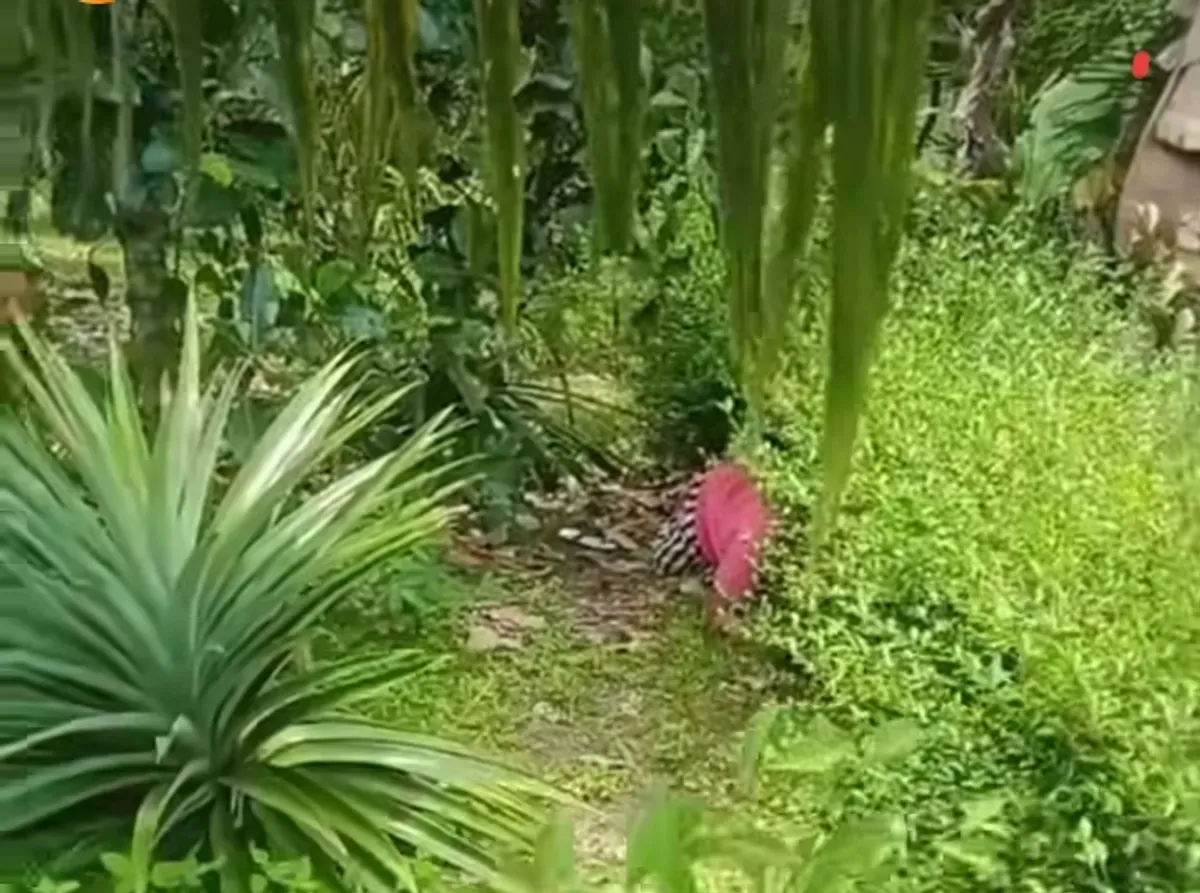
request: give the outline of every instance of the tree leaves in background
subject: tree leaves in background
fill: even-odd
[[[1132,90],[1113,91],[1101,84],[1082,82],[1073,78],[1065,78],[1053,83],[1039,96],[1032,109],[1029,128],[1021,134],[1016,143],[1015,158],[1019,173],[1018,190],[1022,199],[1035,207],[1064,193],[1088,167],[1101,161],[1116,144],[1128,109],[1126,100],[1134,97]]]
[[[1130,47],[1160,48],[1174,25],[1164,3],[1138,10],[1124,21],[1120,32],[1099,44],[1093,39],[1091,55],[1067,72],[1047,82],[1034,100],[1028,128],[1017,139],[1016,152],[1021,197],[1032,204],[1042,204],[1069,188],[1087,169],[1112,153],[1117,147],[1126,122],[1136,107],[1144,83],[1129,77]]]
[[[510,335],[515,333],[521,287],[520,264],[524,213],[525,147],[523,127],[514,102],[521,60],[521,48],[517,0],[475,0],[475,14],[478,46],[481,61],[485,127],[487,139],[486,165],[491,193],[497,207],[497,232],[501,317],[505,329]]]
[[[1026,3],[1019,19],[1015,62],[1018,82],[1038,89],[1054,78],[1086,68],[1108,70],[1111,74],[1109,82],[1117,90],[1127,89],[1137,82],[1128,76],[1131,52],[1139,48],[1155,49],[1152,36],[1170,23],[1169,0],[1116,0],[1106,3],[1097,3],[1092,0],[1057,0],[1053,2]]]
[[[573,4],[570,20],[572,41],[578,65],[589,157],[595,188],[597,246],[601,252],[624,252],[630,247],[641,171],[641,155],[646,93],[641,71],[641,32],[642,0],[581,0]]]

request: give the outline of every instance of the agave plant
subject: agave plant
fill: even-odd
[[[408,878],[408,854],[419,849],[498,889],[515,888],[490,854],[525,845],[538,826],[538,797],[549,792],[501,763],[445,741],[397,730],[347,714],[346,705],[427,667],[430,659],[413,651],[356,656],[302,672],[289,660],[299,643],[365,574],[441,528],[462,473],[435,459],[450,432],[437,418],[395,451],[325,483],[309,485],[313,472],[402,395],[357,402],[350,361],[338,356],[300,388],[227,483],[221,477],[222,437],[240,382],[235,374],[202,387],[195,310],[189,310],[178,376],[154,432],[144,434],[129,373],[113,348],[106,394],[97,400],[57,354],[29,332],[25,359],[9,344],[4,352],[29,392],[34,421],[0,420],[0,784],[0,841],[10,844],[50,836],[60,852],[92,832],[131,833],[135,886],[143,890],[154,852],[203,842],[221,862],[225,889],[247,889],[252,842],[278,853],[307,856],[329,889],[394,889]]]

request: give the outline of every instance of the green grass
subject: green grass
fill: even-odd
[[[905,715],[923,723],[928,740],[924,750],[896,769],[844,778],[846,812],[898,806],[912,817],[913,864],[896,885],[903,889],[1095,889],[1187,890],[1200,862],[1200,816],[1185,807],[1200,792],[1194,760],[1200,702],[1200,555],[1195,550],[1194,486],[1178,474],[1199,456],[1180,436],[1186,364],[1148,359],[1132,325],[1113,311],[1114,293],[1094,263],[1012,221],[984,235],[943,225],[940,233],[909,245],[898,278],[898,303],[875,371],[868,423],[836,543],[813,565],[788,552],[776,556],[774,601],[760,619],[761,636],[807,660],[821,694],[813,706],[852,726]],[[801,361],[778,401],[790,407],[796,450],[765,462],[772,489],[784,505],[811,501],[815,485],[813,420],[820,382]],[[962,853],[955,842],[964,805],[986,803],[995,810],[984,838]],[[801,794],[776,791],[781,808],[806,813]]]
[[[990,228],[952,207],[918,218],[919,236],[906,247],[897,275],[896,304],[873,375],[868,419],[835,543],[814,564],[790,535],[776,552],[757,632],[761,641],[790,650],[809,670],[812,699],[790,704],[793,724],[817,712],[855,731],[898,716],[917,720],[926,736],[918,752],[889,768],[848,766],[835,780],[836,797],[792,777],[768,776],[753,807],[735,795],[736,740],[757,708],[779,693],[761,663],[704,635],[698,607],[680,595],[629,649],[595,644],[579,623],[578,604],[605,597],[594,578],[564,564],[548,577],[493,575],[451,581],[439,570],[418,580],[410,568],[385,579],[333,624],[325,653],[418,644],[448,657],[437,669],[365,706],[375,717],[509,753],[599,810],[578,823],[583,857],[607,873],[616,867],[625,816],[640,794],[662,783],[736,809],[756,823],[813,825],[884,810],[901,812],[910,824],[911,859],[891,888],[905,891],[1070,890],[1194,892],[1200,869],[1200,527],[1200,438],[1190,416],[1189,362],[1147,356],[1140,324],[1113,311],[1118,292],[1094,262],[1012,220]],[[812,504],[817,488],[822,352],[819,330],[799,337],[769,415],[782,423],[790,451],[764,457],[760,464],[780,508]],[[547,621],[519,650],[469,654],[463,647],[473,611],[485,604],[515,604]],[[385,605],[417,586],[444,603],[427,615],[417,635]],[[687,276],[673,287],[698,294],[714,287],[717,248],[691,245]],[[86,273],[70,245],[53,243],[48,252],[77,279]],[[637,577],[626,581],[649,598],[670,584]]]
[[[642,647],[623,651],[594,646],[573,629],[573,608],[591,583],[567,570],[539,582],[513,577],[492,581],[487,600],[519,603],[549,622],[522,650],[479,655],[462,652],[468,608],[442,613],[421,640],[451,657],[442,667],[371,707],[379,717],[512,752],[603,811],[606,821],[582,829],[583,851],[611,869],[620,818],[638,793],[660,783],[699,794],[757,824],[811,828],[881,811],[902,813],[910,826],[910,861],[889,887],[898,890],[1141,890],[1192,893],[1200,859],[1195,713],[1200,706],[1200,554],[1196,550],[1196,441],[1184,423],[1189,364],[1147,355],[1139,324],[1112,309],[1118,294],[1097,263],[1047,240],[1017,218],[987,231],[951,211],[949,220],[919,220],[922,235],[907,247],[897,275],[897,305],[875,370],[869,419],[833,547],[812,562],[790,528],[768,575],[768,602],[756,621],[759,640],[789,650],[809,671],[802,687],[813,697],[790,703],[790,729],[818,712],[856,733],[893,718],[910,718],[923,727],[923,746],[895,766],[846,767],[827,785],[776,774],[765,778],[754,806],[734,796],[734,747],[753,711],[775,694],[761,665],[704,637],[695,606],[679,603]],[[769,486],[785,515],[816,495],[821,345],[819,330],[800,337],[771,411],[792,449],[761,460]],[[369,617],[345,628],[342,647],[359,647],[349,630],[370,628],[378,646],[396,641]]]
[[[597,642],[577,609],[581,601],[602,596],[590,575],[565,565],[553,577],[537,580],[513,574],[461,580],[453,586],[471,588],[477,595],[429,615],[417,636],[420,646],[448,656],[440,666],[365,707],[373,716],[402,727],[447,736],[511,756],[598,810],[578,819],[577,840],[583,860],[601,871],[617,867],[626,821],[641,796],[660,786],[696,794],[718,807],[735,798],[737,741],[753,713],[770,695],[771,676],[754,658],[706,635],[698,601],[675,593],[663,616],[638,625],[631,641]],[[520,649],[473,653],[463,647],[476,612],[497,605],[511,605],[546,621],[544,629],[526,633]],[[386,612],[340,617],[332,637],[332,650],[395,647],[413,635],[402,626],[388,626]],[[369,597],[373,604],[386,597],[387,581],[380,581],[381,592]],[[645,587],[647,580],[634,575],[628,585]],[[650,585],[669,587],[674,584],[654,580]]]

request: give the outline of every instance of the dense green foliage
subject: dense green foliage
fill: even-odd
[[[1022,198],[1035,206],[1060,197],[1088,170],[1130,147],[1121,145],[1130,117],[1141,103],[1153,102],[1155,81],[1148,85],[1128,77],[1130,47],[1162,51],[1168,38],[1180,30],[1164,4],[1137,4],[1044,9],[1038,3],[1026,23],[1016,73],[1017,81],[1028,94],[1022,98],[1022,130],[1015,140],[1015,163]]]
[[[225,436],[242,377],[230,374],[202,386],[195,308],[188,314],[181,368],[156,430],[144,435],[127,370],[113,347],[107,392],[97,400],[55,352],[33,337],[31,366],[10,349],[6,357],[25,379],[35,423],[0,420],[0,454],[7,472],[0,482],[0,687],[0,870],[9,875],[41,860],[77,858],[131,834],[130,869],[135,890],[144,890],[154,855],[182,856],[204,840],[228,890],[248,888],[252,845],[307,858],[317,878],[331,890],[404,884],[414,846],[499,888],[511,885],[495,859],[500,849],[530,841],[537,817],[525,778],[456,745],[356,718],[348,705],[425,669],[431,658],[410,649],[360,654],[316,668],[294,665],[319,620],[383,562],[405,554],[443,527],[462,474],[436,458],[446,445],[444,414],[386,455],[320,482],[319,474],[354,435],[378,420],[404,391],[362,403],[345,357],[336,358],[298,388],[229,479]]]
[[[898,890],[1193,891],[1200,870],[1200,477],[1195,470],[1194,369],[1180,356],[1154,355],[1133,311],[1150,302],[1129,273],[1038,227],[1037,212],[1115,155],[1136,106],[1150,97],[1127,73],[1129,45],[1158,47],[1167,18],[1161,4],[1023,4],[997,129],[1014,144],[1014,164],[1001,183],[965,184],[937,168],[911,165],[918,123],[948,116],[929,86],[930,109],[913,114],[931,78],[953,93],[970,65],[931,8],[962,24],[979,5],[956,0],[173,0],[109,10],[58,0],[19,0],[28,132],[52,181],[52,223],[85,242],[114,227],[124,269],[107,271],[88,254],[86,275],[101,302],[121,288],[133,314],[135,378],[116,356],[81,378],[36,337],[25,352],[5,349],[25,385],[26,415],[0,417],[0,872],[43,893],[75,893],[59,878],[101,851],[96,889],[442,893],[469,882],[516,893],[582,890],[564,823],[543,824],[555,792],[440,735],[498,737],[520,750],[523,729],[548,715],[614,706],[655,737],[649,769],[621,744],[618,757],[534,761],[577,795],[630,795],[661,776],[736,809],[666,797],[636,815],[624,863],[630,888],[825,892],[855,883]],[[754,686],[720,693],[727,654],[691,621],[581,646],[586,599],[567,586],[557,614],[521,615],[547,574],[546,554],[599,575],[593,599],[671,601],[614,547],[565,561],[557,536],[566,506],[593,472],[666,464],[671,471],[732,445],[761,471],[782,513],[751,640],[787,660]],[[508,606],[553,644],[427,671],[426,651],[454,651],[480,615],[448,609],[450,577],[412,560],[455,514],[459,497],[475,503],[448,551],[486,567],[470,585],[487,592],[496,567],[532,560],[503,585],[522,591]],[[745,733],[744,784],[763,757],[760,797],[729,800],[697,754],[744,719],[730,700],[780,698]],[[869,369],[879,354],[861,459],[849,474]],[[451,614],[444,638],[401,608]],[[609,738],[627,726],[619,716],[592,716]],[[637,706],[652,676],[662,702]],[[252,376],[229,374],[229,360],[249,362]],[[175,390],[159,389],[155,372],[172,372]],[[308,652],[318,634],[342,647]]]
[[[683,181],[669,190],[658,190],[654,197],[659,210],[669,206],[673,225],[658,260],[652,293],[631,317],[630,350],[639,362],[624,367],[623,380],[644,413],[647,444],[653,455],[685,464],[697,461],[702,455],[721,455],[727,448],[740,417],[741,400],[727,342],[719,335],[726,330],[725,304],[721,292],[721,262],[711,249],[717,239],[701,183]]]
[[[898,313],[887,333],[860,472],[849,492],[843,529],[829,551],[811,559],[793,547],[778,552],[771,604],[759,621],[762,638],[791,652],[806,672],[810,708],[853,725],[901,715],[919,721],[929,738],[917,755],[891,771],[845,776],[851,811],[897,805],[912,817],[913,863],[902,888],[1187,890],[1194,879],[1200,831],[1196,746],[1200,562],[1195,553],[1194,433],[1187,435],[1190,363],[1146,360],[1144,340],[1113,308],[1120,293],[1105,283],[1102,264],[1041,235],[1019,216],[986,233],[970,235],[973,215],[946,199],[925,204],[925,215],[943,217],[907,248],[898,272]],[[804,412],[791,414],[800,448],[768,461],[770,486],[785,507],[810,502],[815,443]],[[813,369],[797,368],[792,387],[778,396],[790,407],[812,406],[820,390]],[[987,832],[967,847],[957,840],[956,820],[963,815]],[[803,793],[782,794],[786,810],[806,810]]]

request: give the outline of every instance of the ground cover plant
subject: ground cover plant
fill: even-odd
[[[792,650],[811,676],[814,709],[851,724],[900,715],[918,719],[930,735],[925,749],[896,770],[845,779],[858,806],[904,803],[914,816],[916,851],[907,883],[919,889],[1187,889],[1197,870],[1197,634],[1200,629],[1199,563],[1190,545],[1196,533],[1193,420],[1192,360],[1147,356],[1137,320],[1114,311],[1117,295],[1098,258],[1045,237],[1020,214],[980,234],[943,199],[933,231],[906,250],[897,279],[898,314],[887,332],[863,455],[838,543],[823,558],[780,552],[776,592],[759,628],[766,640]],[[797,430],[798,449],[769,459],[772,486],[784,503],[810,500],[812,444]],[[949,829],[963,812],[988,828],[991,839],[960,848]],[[812,405],[814,376],[808,368],[781,397],[789,406]]]

